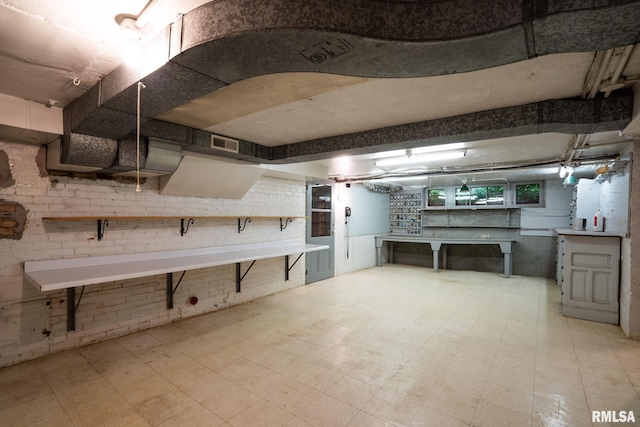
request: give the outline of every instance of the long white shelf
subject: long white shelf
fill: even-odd
[[[328,249],[327,245],[308,245],[299,240],[280,241],[252,244],[152,252],[84,257],[36,261],[25,261],[24,266],[24,275],[27,280],[42,291],[49,291],[121,280],[209,267]]]
[[[240,292],[241,281],[257,260],[285,256],[285,280],[289,279],[289,272],[304,253],[329,249],[328,245],[317,245],[305,244],[302,240],[294,239],[259,243],[164,251],[82,257],[31,261],[24,261],[24,276],[26,280],[41,291],[52,291],[67,288],[68,330],[75,330],[75,312],[77,308],[75,301],[75,287],[163,274],[167,274],[167,309],[173,308],[173,295],[179,285],[179,280],[174,288],[172,274],[178,272],[236,263],[236,292]],[[240,271],[241,262],[253,261],[243,275]],[[300,254],[290,266],[289,255]]]

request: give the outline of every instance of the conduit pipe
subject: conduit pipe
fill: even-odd
[[[578,151],[581,151],[586,148],[589,137],[589,134],[577,134],[572,136],[572,142],[566,151],[565,150],[564,156],[570,153],[569,158],[568,156],[567,162],[572,162]]]
[[[618,80],[621,76],[634,48],[634,45],[629,45],[624,47],[624,49],[618,60],[618,62],[610,80],[610,82],[606,90],[604,90],[604,96],[607,97],[610,95],[613,90],[617,89],[616,85],[618,82]]]
[[[598,72],[596,76],[595,82],[592,83],[590,91],[586,99],[591,99],[595,98],[595,97],[598,92],[606,69],[612,57],[613,53],[613,49],[608,49],[604,52],[604,56],[598,66]],[[600,52],[597,53],[600,54]]]

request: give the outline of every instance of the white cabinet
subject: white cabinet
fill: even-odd
[[[559,229],[558,233],[563,240],[562,259],[562,313],[566,316],[614,324],[619,324],[619,274],[620,252],[620,237],[603,233],[573,232],[562,233]]]

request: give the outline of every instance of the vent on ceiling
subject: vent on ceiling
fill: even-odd
[[[215,135],[211,135],[211,149],[237,153],[239,152],[239,141],[237,140],[214,134]]]

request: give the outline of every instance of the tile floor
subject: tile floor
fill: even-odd
[[[91,426],[434,426],[591,426],[591,410],[634,411],[640,422],[640,343],[626,339],[618,327],[563,317],[560,312],[558,287],[550,280],[513,276],[510,280],[491,273],[443,271],[437,274],[426,268],[396,265],[386,265],[330,279],[224,310],[6,368],[0,370],[0,425]]]

